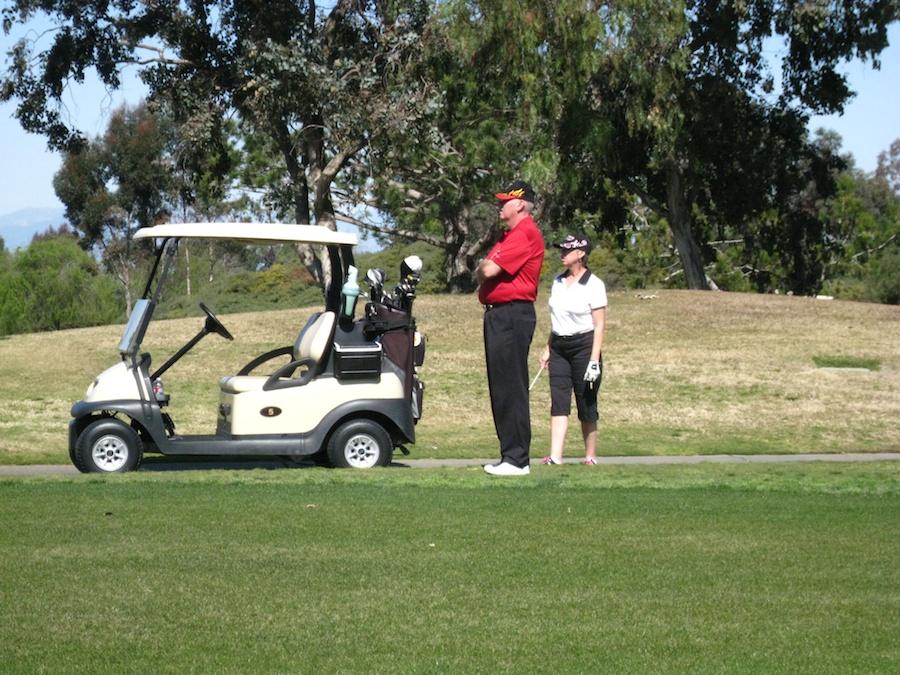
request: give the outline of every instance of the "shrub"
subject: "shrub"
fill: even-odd
[[[882,251],[875,262],[874,270],[868,280],[868,299],[885,304],[900,304],[900,246],[892,246]]]
[[[95,259],[79,247],[72,236],[57,236],[35,240],[25,249],[14,254],[11,266],[6,266],[0,278],[0,333],[21,333],[64,329],[105,324],[124,318],[121,302],[116,296],[116,283],[101,271]]]
[[[359,269],[360,286],[364,291],[368,289],[363,281],[368,268],[379,268],[384,270],[386,274],[386,287],[389,291],[399,280],[399,271],[401,262],[408,256],[417,255],[422,259],[423,265],[420,282],[417,288],[417,294],[444,293],[446,288],[444,265],[445,255],[441,249],[422,242],[418,242],[404,245],[399,244],[373,253],[366,253],[356,256],[356,265]]]
[[[199,302],[203,302],[218,314],[225,314],[308,306],[322,303],[323,297],[321,289],[313,283],[307,271],[300,267],[276,264],[271,267],[254,272],[245,270],[221,275],[214,281],[204,285],[190,296],[182,294],[166,298],[163,306],[158,310],[161,318],[176,318],[196,315]]]

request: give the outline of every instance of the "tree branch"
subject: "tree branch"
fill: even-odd
[[[335,215],[336,220],[353,225],[365,230],[391,236],[399,237],[415,241],[422,241],[429,244],[443,249],[447,249],[447,244],[438,238],[412,230],[391,228],[372,224],[342,213],[336,212]]]
[[[325,181],[332,182],[338,173],[356,154],[364,145],[361,143],[357,143],[349,147],[336,152],[320,173],[317,179]]]
[[[879,245],[873,248],[869,248],[856,254],[851,257],[852,260],[855,260],[860,257],[883,249],[886,247],[898,237],[895,233],[885,241]]]
[[[659,215],[666,216],[668,212],[667,208],[656,200],[643,188],[634,181],[627,179],[622,182],[627,189],[638,196],[651,210]]]
[[[170,58],[165,56],[164,52],[164,48],[146,44],[132,44],[122,41],[119,45],[130,47],[134,49],[141,49],[157,53],[156,57],[144,59],[130,59],[123,62],[124,63],[136,65],[146,65],[152,63],[160,63],[166,65],[189,65],[191,61],[179,58]]]

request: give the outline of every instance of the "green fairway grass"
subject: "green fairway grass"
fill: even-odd
[[[487,477],[479,467],[426,469],[392,468],[360,472],[322,469],[140,472],[126,475],[0,478],[0,673],[28,673],[617,672],[891,673],[900,661],[900,462],[739,465],[535,467],[525,481]]]

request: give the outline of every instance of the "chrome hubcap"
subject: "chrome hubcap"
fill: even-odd
[[[97,440],[92,447],[92,456],[96,465],[103,471],[115,471],[122,468],[128,460],[128,450],[127,446],[121,438],[115,435],[105,435]]]
[[[350,438],[347,442],[344,450],[346,459],[349,465],[355,468],[370,468],[376,465],[379,454],[379,448],[377,443],[374,438],[366,434],[357,434]]]

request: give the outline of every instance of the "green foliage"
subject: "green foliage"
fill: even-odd
[[[387,216],[386,234],[425,241],[443,251],[443,289],[455,292],[471,292],[475,287],[473,270],[497,236],[497,215],[493,194],[511,178],[526,177],[541,191],[549,182],[556,156],[551,144],[544,142],[540,110],[524,105],[522,89],[539,90],[532,67],[541,35],[530,22],[529,8],[504,1],[479,3],[454,2],[437,4],[435,15],[421,41],[421,55],[411,71],[428,97],[410,123],[381,130],[366,156],[371,172],[380,179],[364,186],[372,194],[360,194],[360,201],[371,202]],[[503,48],[512,33],[520,43],[515,54]],[[534,153],[536,147],[546,148],[542,153]]]
[[[858,278],[848,276],[835,279],[829,279],[824,282],[821,289],[821,294],[835,298],[851,301],[864,301],[869,298],[866,281]]]
[[[900,246],[894,245],[883,250],[874,261],[874,271],[867,281],[867,297],[876,302],[896,305],[900,304]]]
[[[443,277],[444,259],[444,254],[442,250],[423,242],[415,242],[410,244],[402,244],[393,246],[374,253],[367,253],[357,256],[356,263],[360,271],[360,280],[364,279],[367,270],[371,268],[379,268],[385,271],[387,280],[385,288],[389,291],[399,280],[399,271],[402,260],[411,255],[417,255],[422,259],[423,263],[420,283],[417,288],[417,294],[442,293],[445,289],[445,282]]]
[[[824,263],[823,225],[816,220],[816,203],[833,192],[827,165],[834,159],[806,142],[806,115],[809,110],[841,109],[849,94],[844,78],[835,71],[842,60],[860,56],[860,50],[876,55],[886,46],[884,26],[898,18],[897,4],[882,1],[875,10],[861,4],[819,3],[812,12],[793,12],[792,6],[768,2],[735,5],[628,2],[609,9],[598,64],[576,96],[565,100],[559,132],[562,174],[561,211],[604,209],[606,220],[625,211],[616,207],[617,198],[633,195],[669,221],[689,288],[703,288],[708,267],[718,257],[707,241],[744,237],[747,258],[741,262],[754,285],[771,288],[769,279],[757,277],[753,263],[759,248],[776,257],[781,284],[796,293],[816,292]],[[776,102],[770,97],[778,64],[770,63],[765,51],[774,34],[789,44],[781,65],[783,96]],[[569,43],[570,50],[595,48],[589,43]],[[775,210],[777,217],[764,219],[762,214]],[[605,187],[610,181],[618,188],[618,193]]]
[[[136,262],[149,251],[147,246],[132,243],[132,235],[137,228],[151,226],[167,218],[174,196],[174,174],[168,160],[171,155],[173,129],[166,119],[153,114],[144,102],[132,108],[125,105],[114,111],[104,135],[66,150],[61,168],[54,177],[54,189],[66,208],[66,218],[81,235],[81,246],[98,251],[106,268],[121,285],[127,309],[131,309],[134,292],[132,276]]]
[[[420,78],[411,76],[431,4],[423,0],[363,4],[342,2],[323,7],[315,3],[269,2],[250,4],[209,1],[194,3],[128,4],[91,0],[85,2],[16,0],[3,10],[4,26],[9,30],[36,15],[50,21],[51,29],[17,43],[9,75],[3,79],[0,100],[18,102],[16,114],[26,129],[47,135],[52,147],[70,150],[85,145],[85,139],[66,123],[64,96],[71,81],[81,81],[86,70],[96,69],[110,88],[119,86],[118,71],[124,67],[138,68],[150,91],[150,103],[178,128],[171,138],[177,146],[163,170],[181,174],[175,182],[182,212],[195,208],[203,214],[220,215],[233,187],[248,189],[248,198],[233,205],[267,219],[334,226],[337,201],[348,191],[359,189],[374,174],[364,163],[367,148],[383,134],[408,128],[428,104],[434,87],[422,87]],[[246,164],[240,167],[235,149],[246,148]],[[228,181],[239,174],[247,181],[241,187]],[[124,208],[136,223],[144,215]]]
[[[226,314],[310,306],[323,303],[322,290],[313,283],[310,276],[304,268],[297,266],[291,267],[278,264],[256,271],[242,270],[224,274],[194,290],[191,296],[168,294],[158,311],[160,318],[175,318],[195,315],[198,301],[215,308],[216,314]]]
[[[54,188],[66,208],[66,218],[80,232],[87,246],[99,245],[103,249],[119,239],[127,239],[134,229],[153,225],[166,208],[173,179],[171,168],[164,159],[172,128],[167,126],[142,103],[133,108],[123,106],[113,113],[104,136],[65,154],[62,167],[54,179]]]
[[[708,273],[720,291],[740,292],[753,292],[752,282],[741,270],[739,266],[733,264],[724,256],[718,256],[712,269]]]
[[[840,170],[833,147],[806,138],[808,113],[841,110],[851,93],[839,66],[851,57],[875,61],[887,44],[886,28],[900,16],[895,0],[803,3],[631,0],[600,6],[578,0],[466,0],[317,5],[313,3],[112,3],[95,0],[15,0],[2,9],[8,32],[34,18],[49,19],[52,30],[25,36],[12,50],[0,100],[15,102],[18,120],[67,154],[57,189],[87,246],[115,231],[105,263],[130,293],[128,230],[167,212],[211,218],[251,213],[258,218],[334,225],[336,218],[372,218],[386,242],[417,239],[443,250],[443,288],[460,293],[474,290],[473,269],[496,236],[492,190],[512,177],[525,177],[538,188],[540,225],[552,233],[576,225],[599,236],[612,232],[622,257],[601,263],[628,288],[660,283],[705,289],[708,275],[719,288],[865,297],[869,262],[896,231],[897,215],[873,210],[879,199],[857,186],[834,186]],[[116,112],[102,139],[85,139],[65,122],[66,87],[93,67],[106,85],[115,89],[123,66],[138,67],[152,94],[148,105]],[[636,205],[653,211],[672,233],[657,264],[625,238]],[[899,148],[880,159],[878,178],[888,187],[897,185]],[[682,274],[669,268],[673,253],[681,258]],[[719,241],[743,241],[723,252]]]
[[[823,224],[823,293],[845,299],[883,301],[879,299],[884,294],[874,290],[875,285],[889,281],[876,280],[881,256],[888,253],[894,241],[900,236],[900,194],[892,189],[885,170],[868,176],[853,168],[852,165],[837,177],[838,193],[820,206],[819,217]],[[832,142],[839,143],[839,138]]]
[[[79,247],[74,237],[66,235],[36,240],[13,256],[11,261],[0,266],[0,334],[35,332],[105,324],[122,318],[121,302],[116,295],[114,282],[100,270],[95,260]]]
[[[14,256],[4,249],[0,254],[0,335],[29,332],[31,327],[27,313],[27,305],[25,301],[26,291],[21,274],[15,268]]]
[[[609,291],[644,289],[658,287],[663,278],[663,271],[659,264],[660,259],[658,252],[647,255],[648,244],[652,248],[652,240],[649,236],[635,237],[622,247],[615,239],[613,235],[607,233],[600,237],[589,257],[588,262],[590,269],[604,281]],[[563,267],[556,261],[557,273]]]

